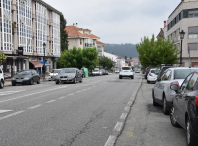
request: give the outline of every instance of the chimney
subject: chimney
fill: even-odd
[[[76,27],[78,27],[78,23],[76,23]]]
[[[166,26],[166,21],[164,21],[164,29]]]
[[[160,28],[160,31],[162,31],[162,28]]]
[[[73,23],[73,26],[75,26],[75,23]]]

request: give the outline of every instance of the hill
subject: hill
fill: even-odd
[[[124,44],[106,44],[108,45],[104,46],[104,50],[110,53],[113,53],[120,56],[124,58],[126,56],[128,57],[126,58],[134,57],[138,57],[139,55],[136,49],[136,46],[133,44],[128,43]]]

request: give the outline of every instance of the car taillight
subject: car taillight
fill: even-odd
[[[133,72],[133,70],[130,71]]]
[[[150,74],[149,72],[149,76],[152,76],[151,72]]]
[[[198,96],[195,97],[195,103],[197,107],[198,105]]]
[[[122,71],[121,69],[120,71]]]

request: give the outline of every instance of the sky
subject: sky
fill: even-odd
[[[141,42],[141,38],[145,36],[151,38],[153,33],[156,37],[160,31],[160,28],[164,28],[164,21],[167,21],[170,14],[171,14],[181,1],[182,0],[96,0],[42,0],[44,1],[56,9],[63,13],[64,16],[67,21],[67,26],[72,25],[74,23],[78,23],[78,27],[92,30],[92,34],[93,34],[99,37],[101,42],[106,43],[119,44],[123,43],[123,44],[127,43],[136,44]]]

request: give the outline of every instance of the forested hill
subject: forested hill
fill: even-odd
[[[129,44],[125,43],[127,44],[106,44],[106,46],[104,46],[104,50],[110,53],[113,53],[120,56],[124,58],[126,56],[128,57],[126,58],[134,57],[138,57],[139,55],[136,49],[136,46],[133,44]]]

